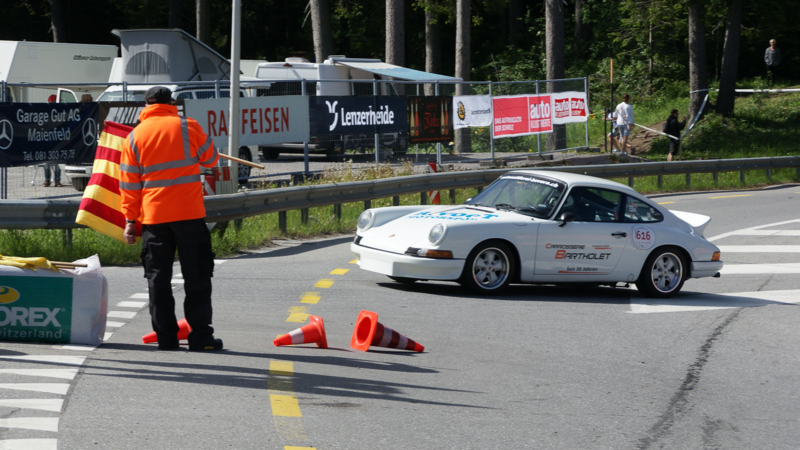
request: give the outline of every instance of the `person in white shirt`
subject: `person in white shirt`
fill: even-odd
[[[616,117],[618,134],[620,141],[620,148],[625,149],[630,132],[634,126],[634,114],[632,105],[628,103],[629,99],[629,95],[624,93],[622,102],[616,106],[614,114]],[[631,154],[634,154],[635,148],[631,146]]]

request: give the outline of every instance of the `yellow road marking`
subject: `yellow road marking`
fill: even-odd
[[[351,261],[350,260],[349,264],[357,264],[358,260],[359,259],[355,259]]]
[[[660,205],[671,204],[676,203],[674,202],[658,202],[660,203],[656,203]]]
[[[736,195],[724,196],[710,197],[710,199],[732,198],[737,197],[744,197],[753,196],[750,194],[746,194],[742,195]]]
[[[316,288],[329,288],[334,284],[334,280],[330,279],[321,279],[313,286]]]
[[[304,303],[317,304],[321,297],[319,296],[319,292],[305,292],[301,298],[301,303]]]
[[[293,306],[289,308],[288,312],[291,313],[306,313],[308,309],[308,307],[302,306]]]
[[[308,320],[309,314],[303,313],[292,313],[287,317],[286,322],[300,323],[304,323]]]
[[[293,362],[289,361],[270,361],[270,365],[269,372],[270,375],[293,376]]]
[[[290,395],[270,394],[270,399],[273,416],[292,417],[302,417],[300,410],[298,401],[296,396]]]
[[[331,275],[343,275],[350,271],[348,270],[350,269],[344,269],[338,268],[330,272]]]

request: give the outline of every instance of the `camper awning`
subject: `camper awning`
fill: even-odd
[[[450,82],[463,81],[459,78],[451,77],[412,69],[381,62],[380,60],[356,59],[351,58],[343,59],[331,58],[336,65],[341,65],[360,70],[380,75],[384,77],[390,77],[400,80],[429,82],[434,81]]]

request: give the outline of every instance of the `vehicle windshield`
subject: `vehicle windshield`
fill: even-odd
[[[137,102],[143,102],[146,100],[144,99],[145,91],[143,90],[127,90],[127,99],[123,99],[123,91],[111,91],[105,92],[98,98],[98,102],[126,101]]]
[[[470,205],[491,207],[498,209],[512,210],[518,213],[540,218],[547,218],[552,214],[566,188],[564,183],[548,178],[523,174],[508,174],[502,176],[488,187],[480,194],[466,203]]]

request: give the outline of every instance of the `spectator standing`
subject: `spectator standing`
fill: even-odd
[[[203,202],[200,167],[212,167],[218,162],[219,155],[211,140],[195,120],[179,116],[168,87],[158,86],[148,90],[145,95],[147,105],[139,115],[140,123],[130,134],[123,144],[120,168],[120,190],[122,198],[122,211],[126,218],[126,225],[123,236],[128,244],[134,244],[136,233],[135,223],[138,219],[142,224],[142,259],[148,284],[152,327],[156,333],[159,350],[179,349],[178,330],[171,281],[176,248],[185,282],[184,314],[191,329],[188,338],[190,351],[221,350],[224,344],[213,336],[211,299],[214,262],[210,235],[204,220],[206,213]]]
[[[678,154],[680,146],[680,132],[686,125],[686,117],[682,121],[678,121],[678,109],[673,109],[668,117],[664,131],[669,135],[674,137],[677,139],[669,139],[669,152],[667,161],[673,161],[674,156]]]
[[[616,129],[615,118],[610,108],[605,109],[605,116],[603,120],[607,122],[611,122],[611,131],[608,135],[611,145],[612,153],[614,149],[619,150],[619,144],[617,138]]]
[[[781,60],[781,54],[780,49],[777,48],[777,42],[774,38],[769,41],[770,45],[765,52],[764,59],[767,69],[767,75],[770,85],[773,84],[776,76],[777,70]]]
[[[624,151],[629,136],[634,127],[634,113],[632,105],[628,103],[630,99],[628,94],[624,94],[622,102],[616,106],[614,114],[616,118],[617,129],[620,141],[620,149]],[[630,154],[633,155],[635,151],[635,147],[630,147]]]

